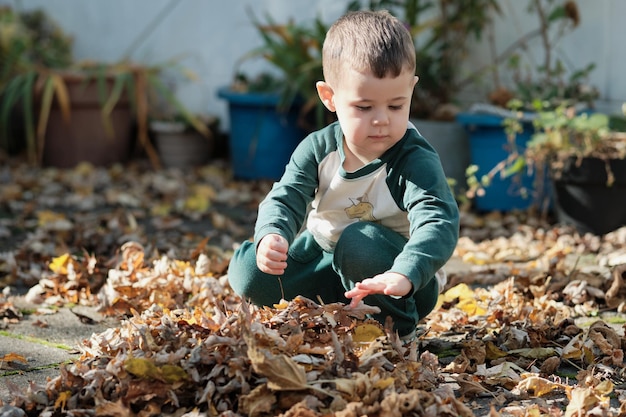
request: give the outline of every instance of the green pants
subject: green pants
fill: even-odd
[[[288,300],[300,295],[316,301],[320,300],[325,303],[339,302],[350,303],[345,297],[344,292],[354,287],[355,283],[387,271],[408,240],[403,236],[379,224],[370,222],[358,222],[347,227],[341,235],[333,253],[323,251],[308,231],[301,233],[289,248],[287,266],[284,275],[279,277],[261,272],[256,265],[255,244],[247,240],[235,252],[229,266],[228,275],[229,283],[236,293],[258,305],[270,306],[279,302],[282,297]],[[380,307],[381,312],[372,317],[383,324],[387,316],[392,316],[394,328],[401,337],[414,331],[419,319],[425,317],[436,305],[439,290],[437,280],[433,278],[411,297],[397,299],[381,294],[367,296],[364,300],[366,304]]]

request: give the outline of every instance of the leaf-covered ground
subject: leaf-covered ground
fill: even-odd
[[[626,227],[604,237],[580,236],[568,227],[552,225],[530,214],[484,215],[463,212],[461,237],[454,258],[472,267],[455,269],[438,308],[419,325],[418,340],[404,346],[386,327],[366,319],[371,307],[352,308],[300,298],[261,310],[242,301],[229,289],[225,274],[233,247],[251,235],[257,204],[270,187],[268,182],[233,182],[224,167],[217,164],[187,173],[147,170],[140,164],[101,170],[85,165],[72,170],[54,170],[7,164],[0,172],[0,285],[45,306],[96,305],[104,314],[119,318],[119,326],[93,336],[83,344],[79,361],[63,367],[45,386],[13,387],[14,401],[2,408],[17,415],[74,416],[338,416],[626,416],[624,315],[626,292],[623,282],[626,259]],[[20,317],[7,290],[0,298],[0,316],[6,326]],[[23,360],[17,351],[0,359],[7,362]]]

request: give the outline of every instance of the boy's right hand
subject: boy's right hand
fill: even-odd
[[[262,238],[258,245],[256,255],[256,262],[259,269],[263,272],[274,275],[282,275],[287,267],[287,254],[289,245],[287,240],[283,236],[276,234],[268,234]]]

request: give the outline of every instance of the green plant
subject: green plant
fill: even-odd
[[[237,68],[233,88],[239,91],[272,92],[279,93],[281,97],[278,106],[278,111],[286,111],[296,103],[301,104],[301,122],[306,128],[319,127],[325,123],[327,114],[324,107],[318,98],[315,88],[315,82],[323,79],[321,53],[323,42],[328,28],[318,17],[309,25],[300,25],[291,20],[283,24],[277,22],[269,15],[265,15],[265,22],[258,20],[251,11],[249,17],[261,37],[263,44],[244,55],[239,62],[238,66],[249,59],[261,58],[271,64],[274,69],[278,70],[278,74],[265,72],[252,79]]]
[[[562,170],[564,161],[570,158],[578,160],[585,158],[596,158],[604,161],[607,172],[607,186],[611,185],[614,179],[608,161],[612,159],[624,159],[626,155],[626,134],[612,129],[610,125],[610,119],[606,114],[598,113],[577,113],[575,108],[561,106],[556,109],[539,111],[534,123],[535,131],[523,156],[525,163],[537,166],[549,166],[552,173],[558,176]]]
[[[144,147],[153,165],[159,167],[159,159],[148,138],[148,120],[154,95],[158,95],[167,102],[192,126],[205,136],[210,134],[208,128],[195,115],[191,114],[162,80],[161,75],[165,69],[181,70],[175,60],[156,65],[143,65],[125,60],[110,64],[89,61],[73,62],[71,55],[71,41],[53,21],[41,10],[21,15],[13,12],[9,9],[3,9],[0,14],[1,54],[8,58],[2,65],[3,82],[0,86],[0,125],[3,129],[0,133],[1,138],[8,135],[7,128],[16,108],[21,108],[29,162],[36,164],[40,163],[50,112],[54,104],[59,107],[65,121],[70,122],[72,105],[67,83],[71,80],[79,80],[84,88],[91,83],[97,85],[103,123],[108,135],[113,135],[109,116],[124,94],[130,99],[136,119],[139,143]]]
[[[494,85],[494,89],[489,96],[490,102],[505,107],[522,107],[528,110],[533,110],[539,106],[556,108],[565,103],[575,103],[591,108],[599,95],[598,90],[588,84],[589,75],[595,68],[595,64],[591,63],[579,69],[568,68],[564,61],[558,54],[560,41],[580,25],[581,17],[577,3],[573,0],[528,0],[527,13],[537,18],[537,26],[527,31],[497,56],[495,52],[495,38],[490,38],[493,62],[489,64],[492,70]],[[500,72],[500,67],[504,63],[505,69],[511,74],[512,88],[505,87]],[[541,57],[537,60],[532,53],[532,42],[538,42]],[[513,105],[509,104],[512,99],[516,101]]]
[[[470,74],[462,74],[463,61],[469,54],[470,41],[482,39],[483,33],[492,23],[494,17],[501,12],[497,0],[467,0],[461,1],[439,0],[353,0],[348,7],[349,11],[364,8],[375,10],[386,9],[404,22],[413,36],[416,50],[416,73],[419,77],[412,103],[411,116],[428,119],[453,120],[457,108],[451,106],[457,99],[458,93],[490,68],[483,68]]]
[[[17,133],[17,129],[13,126],[11,130],[9,120],[14,120],[23,115],[16,113],[14,106],[20,104],[24,107],[31,106],[30,97],[12,97],[12,90],[16,89],[17,79],[34,68],[62,68],[68,66],[72,61],[71,49],[72,45],[72,38],[64,33],[56,23],[40,10],[19,13],[6,6],[0,8],[0,123],[0,143],[6,149],[19,146],[10,141],[10,136]],[[29,140],[30,148],[34,147],[34,140],[32,134]],[[30,85],[34,86],[34,81],[30,79]]]
[[[0,88],[14,75],[24,69],[36,65],[52,68],[62,68],[68,66],[72,61],[72,55],[71,50],[73,41],[71,37],[64,33],[57,23],[50,19],[47,14],[40,10],[18,13],[9,7],[0,7]]]
[[[562,104],[555,109],[549,103],[535,104],[536,117],[533,121],[534,132],[525,149],[521,150],[515,146],[515,137],[524,130],[519,117],[510,117],[504,120],[504,124],[508,139],[509,153],[506,159],[500,162],[479,179],[476,175],[477,166],[470,166],[467,171],[468,187],[466,197],[470,199],[483,194],[495,175],[500,175],[504,178],[515,176],[527,171],[535,172],[535,187],[539,190],[538,195],[545,197],[543,181],[547,178],[546,169],[556,178],[560,176],[568,160],[574,159],[578,164],[584,158],[595,158],[604,161],[607,179],[607,186],[611,186],[614,181],[614,176],[610,164],[610,160],[626,158],[626,133],[613,126],[611,122],[612,118],[602,113],[594,113],[578,112],[576,107]],[[622,110],[626,117],[626,104]],[[622,124],[614,124],[623,128]],[[519,110],[516,115],[520,116]]]

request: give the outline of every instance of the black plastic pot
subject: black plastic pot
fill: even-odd
[[[610,160],[609,165],[615,179],[611,186],[607,186],[607,172],[604,160],[593,158],[584,158],[579,161],[572,158],[565,162],[563,169],[557,173],[553,173],[553,187],[555,203],[555,212],[559,223],[574,225],[579,233],[592,233],[598,235],[604,235],[626,224],[626,160]]]

